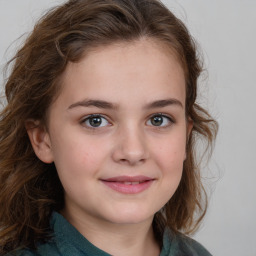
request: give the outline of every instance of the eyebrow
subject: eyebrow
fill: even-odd
[[[69,106],[68,109],[72,109],[78,107],[95,107],[103,109],[116,109],[118,108],[117,105],[103,100],[86,99],[86,100],[79,101]],[[182,104],[179,100],[171,98],[169,99],[158,100],[150,103],[145,106],[144,109],[162,108],[165,107],[172,105],[175,105],[180,107],[183,108],[183,106]]]
[[[158,108],[166,107],[171,105],[175,105],[180,107],[183,108],[183,107],[182,103],[178,100],[173,98],[168,99],[158,100],[148,104],[144,107],[147,109]]]
[[[90,100],[85,100],[79,101],[69,106],[68,109],[72,109],[76,107],[91,107],[91,106],[103,109],[115,109],[118,107],[114,104],[106,101],[101,100],[97,100],[89,99]]]

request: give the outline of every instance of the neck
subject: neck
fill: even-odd
[[[121,224],[109,223],[102,220],[98,220],[96,221],[89,218],[75,217],[75,218],[67,211],[63,211],[62,213],[67,220],[89,241],[97,247],[106,252],[112,255],[129,256],[140,256],[138,255],[156,256],[160,254],[160,249],[154,237],[152,225],[152,218],[140,223],[132,224]]]

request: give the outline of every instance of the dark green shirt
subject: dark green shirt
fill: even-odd
[[[83,236],[61,215],[55,212],[54,212],[51,219],[51,227],[54,231],[54,235],[52,239],[47,243],[39,245],[36,252],[29,250],[24,250],[14,253],[6,255],[7,256],[15,255],[16,256],[109,256],[109,254],[96,247],[92,244]],[[163,247],[161,251],[160,256],[210,256],[211,254],[203,247],[198,243],[190,238],[180,235],[174,235],[167,229],[164,234],[163,241]]]

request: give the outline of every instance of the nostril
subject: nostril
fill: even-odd
[[[138,159],[139,158],[135,159],[137,158],[129,158],[125,159],[127,158],[121,158],[123,159],[119,159],[119,162],[124,164],[131,165],[135,165],[139,164],[144,163],[146,159],[142,158]]]

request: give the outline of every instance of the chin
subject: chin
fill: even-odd
[[[113,215],[108,219],[111,219],[111,222],[118,224],[137,224],[146,221],[153,220],[154,214],[153,212],[145,212],[145,210],[138,210],[134,211],[134,210],[129,209],[125,211],[116,211],[114,215]]]

